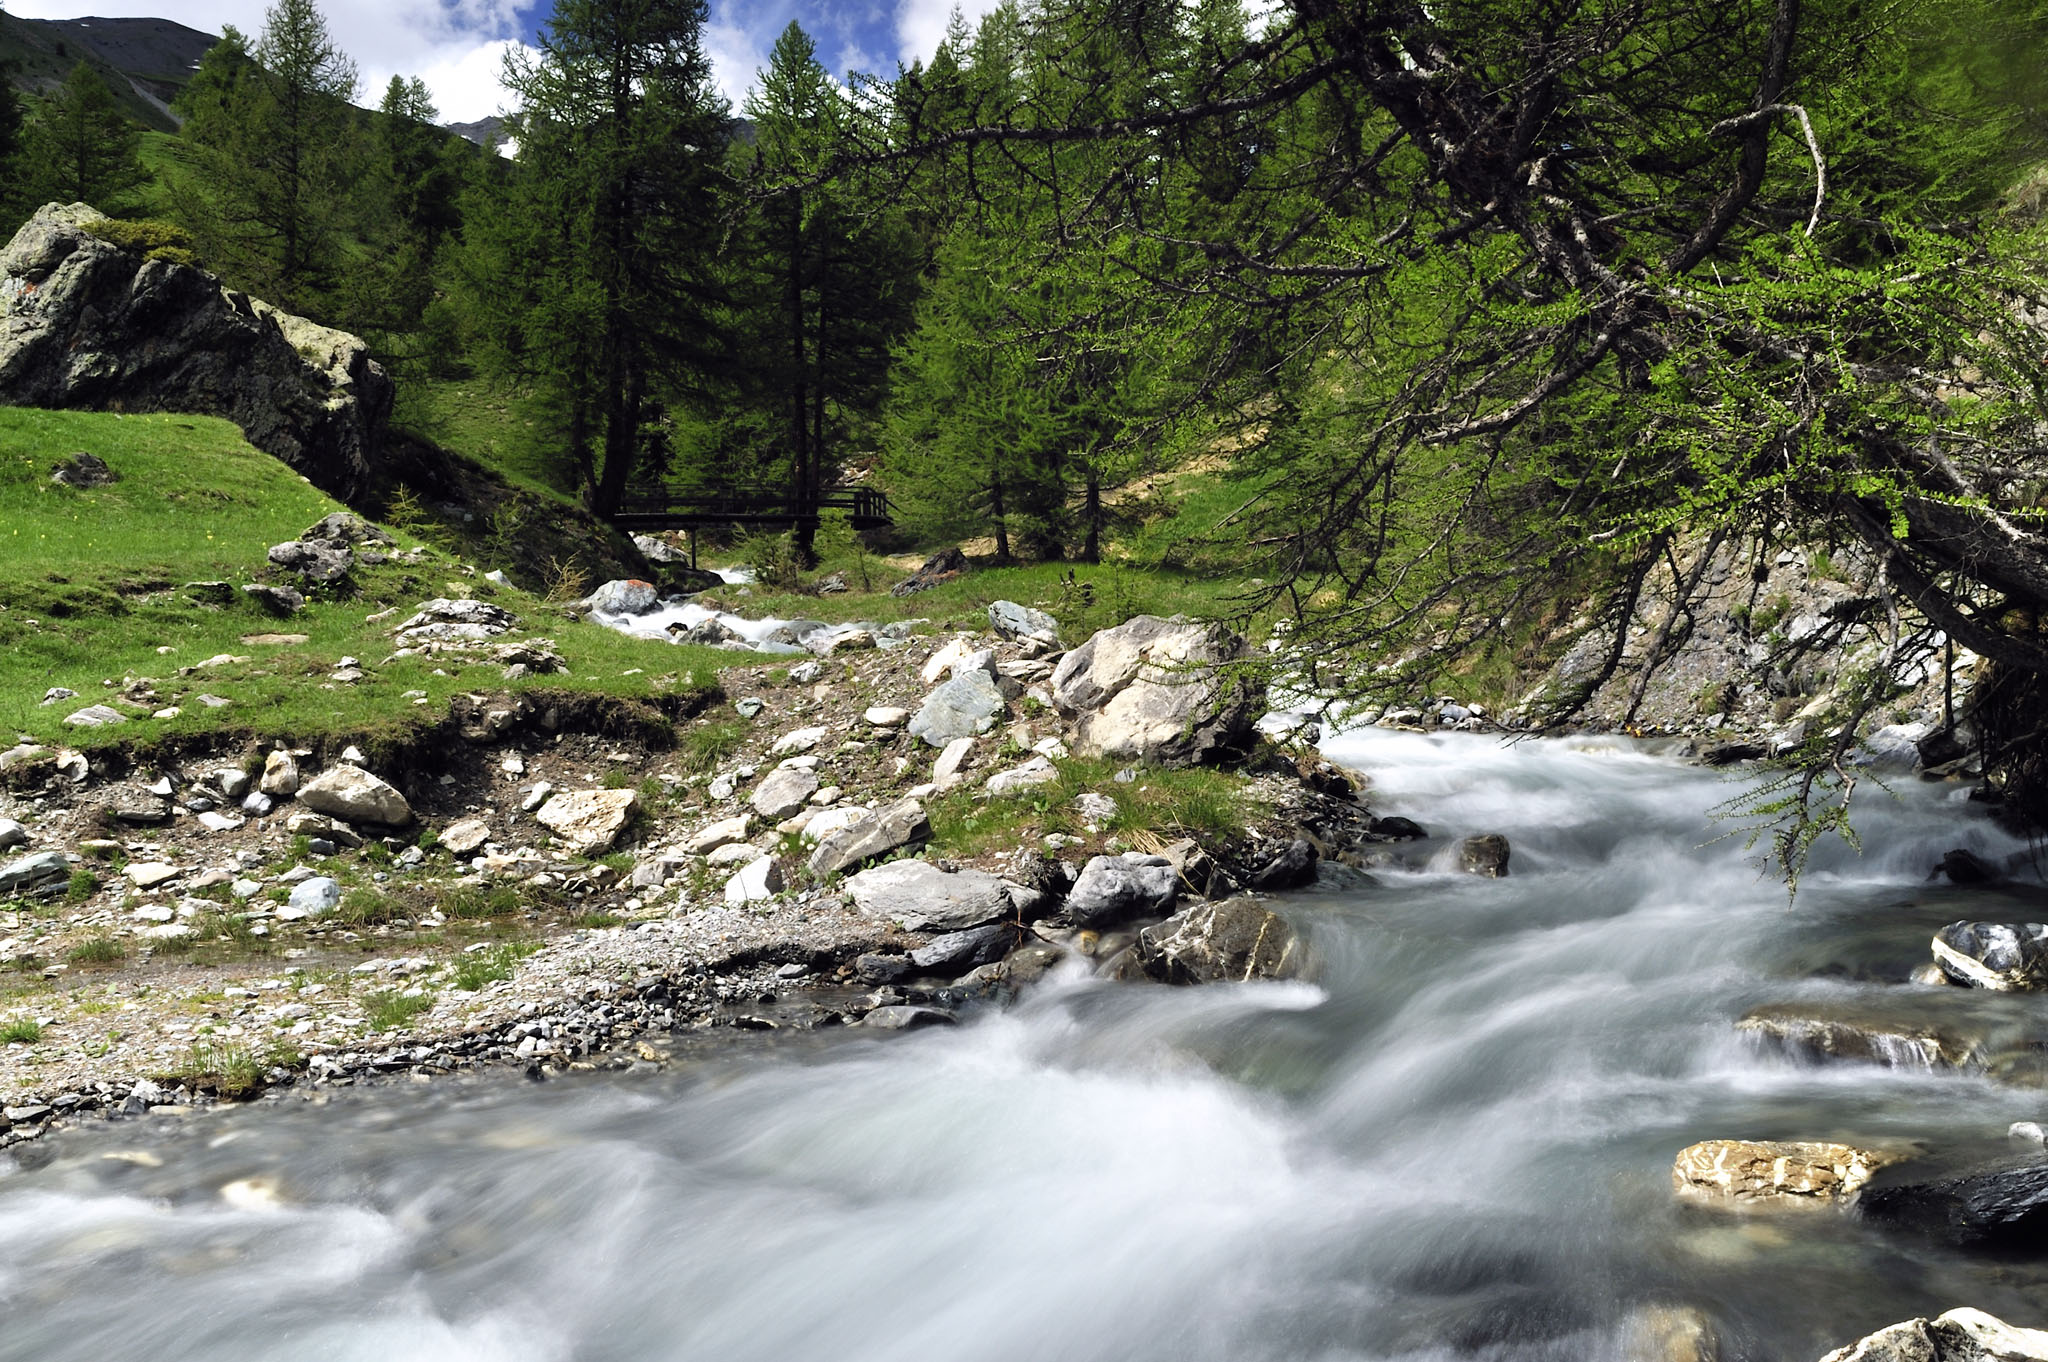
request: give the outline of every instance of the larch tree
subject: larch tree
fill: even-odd
[[[109,216],[119,216],[131,206],[131,194],[150,178],[139,157],[142,130],[126,116],[105,80],[88,63],[79,62],[62,85],[44,103],[33,140],[33,152],[40,178],[38,189],[45,198],[91,204]]]

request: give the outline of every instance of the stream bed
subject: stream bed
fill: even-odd
[[[1285,900],[1322,963],[1317,982],[1168,989],[1057,975],[1009,1011],[910,1035],[780,1035],[679,1050],[675,1064],[532,1083],[503,1075],[298,1095],[194,1119],[150,1118],[66,1132],[0,1175],[0,1359],[363,1359],[367,1362],[696,1362],[1150,1362],[1637,1358],[1643,1311],[1703,1311],[1724,1358],[1804,1362],[1889,1322],[1968,1304],[2028,1325],[2048,1324],[2048,1265],[1971,1257],[1833,1213],[1738,1217],[1675,1204],[1669,1170],[1679,1147],[1711,1137],[1979,1142],[2048,1112],[2048,1098],[1971,1077],[1863,1065],[1807,1066],[1761,1050],[1731,1024],[1759,1003],[1896,996],[1936,926],[1959,917],[2040,919],[2039,884],[1969,892],[1925,882],[1930,865],[1955,846],[1996,861],[2024,850],[1945,785],[1860,791],[1863,852],[1823,846],[1795,905],[1710,811],[1742,786],[1610,740],[1521,744],[1371,730],[1330,739],[1326,753],[1372,774],[1376,812],[1405,814],[1441,836],[1503,832],[1514,846],[1508,879],[1391,871]]]

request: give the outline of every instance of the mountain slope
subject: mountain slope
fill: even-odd
[[[12,64],[11,81],[20,90],[38,94],[56,88],[81,59],[95,67],[127,109],[144,124],[160,131],[174,131],[178,122],[168,106],[217,37],[170,20],[153,18],[36,20],[0,14],[0,64]]]

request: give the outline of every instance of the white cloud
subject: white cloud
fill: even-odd
[[[445,120],[465,123],[500,112],[509,102],[498,78],[504,49],[524,31],[519,13],[531,0],[324,0],[327,24],[338,45],[356,61],[363,79],[362,102],[374,104],[393,74],[425,79]],[[6,0],[7,12],[23,18],[135,17],[167,18],[210,33],[232,23],[253,39],[262,28],[268,0]]]
[[[960,8],[970,26],[996,8],[1000,0],[900,0],[896,24],[900,60],[907,65],[915,61],[928,61],[943,41],[952,11]]]

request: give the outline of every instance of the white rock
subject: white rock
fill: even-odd
[[[318,915],[330,911],[340,904],[341,896],[341,885],[330,877],[316,876],[300,882],[292,891],[286,907],[312,915]]]
[[[624,830],[638,806],[638,794],[631,789],[619,790],[596,789],[556,794],[536,812],[537,820],[578,849],[588,854],[609,850]]]
[[[122,872],[137,888],[148,889],[179,877],[182,872],[176,866],[162,862],[130,863]]]
[[[207,810],[198,815],[198,820],[203,827],[210,831],[221,832],[236,830],[245,825],[246,820],[240,817]]]
[[[244,878],[234,880],[230,886],[230,892],[238,899],[247,900],[261,892],[262,885],[255,880]]]
[[[961,737],[948,743],[935,761],[932,774],[934,784],[940,789],[946,789],[958,784],[963,777],[962,773],[976,741],[971,737]]]
[[[809,751],[827,736],[830,730],[822,725],[797,729],[783,735],[770,748],[770,756],[784,756]]]
[[[857,824],[867,817],[869,810],[862,806],[849,804],[817,812],[807,817],[801,830],[801,835],[806,842],[814,844],[839,831]]]
[[[970,636],[957,635],[934,652],[921,669],[921,679],[927,687],[933,686],[952,671],[954,665],[975,651]]]
[[[761,856],[746,865],[726,882],[724,893],[726,902],[732,906],[771,898],[783,889],[783,879],[779,866],[773,857]]]
[[[844,793],[842,787],[836,786],[824,786],[812,794],[809,801],[812,805],[822,808],[828,807],[838,802]]]
[[[300,773],[296,762],[289,752],[282,749],[274,749],[267,758],[258,785],[259,791],[274,798],[290,797],[300,789]]]
[[[745,841],[751,834],[754,820],[751,814],[743,814],[713,823],[696,833],[684,843],[684,850],[693,855],[706,855],[726,845]]]
[[[889,706],[875,706],[867,709],[863,716],[864,721],[872,726],[884,728],[898,728],[907,723],[913,712],[905,708]]]
[[[299,787],[299,799],[308,808],[351,823],[367,823],[389,826],[403,826],[412,822],[413,814],[407,801],[397,789],[375,775],[358,767],[341,765],[329,769]]]
[[[554,792],[555,788],[550,782],[542,781],[526,790],[520,806],[523,813],[532,813],[546,803],[549,798]]]
[[[439,844],[458,856],[467,855],[481,848],[490,838],[490,827],[483,819],[466,819],[450,825],[440,833]]]
[[[744,842],[728,843],[715,849],[706,856],[707,863],[713,866],[729,866],[749,863],[761,855],[758,849]]]
[[[780,768],[767,775],[750,797],[751,806],[765,819],[776,822],[788,817],[804,807],[811,794],[819,788],[820,782],[814,771],[801,768]]]
[[[999,796],[1017,794],[1038,786],[1056,781],[1060,775],[1057,769],[1045,756],[1036,756],[1019,766],[993,775],[984,784],[990,794]]]
[[[17,821],[9,818],[0,818],[0,851],[27,844],[30,839],[25,827]]]
[[[251,785],[251,778],[249,773],[239,768],[230,768],[216,770],[213,778],[225,797],[232,800],[239,800],[249,792]]]

